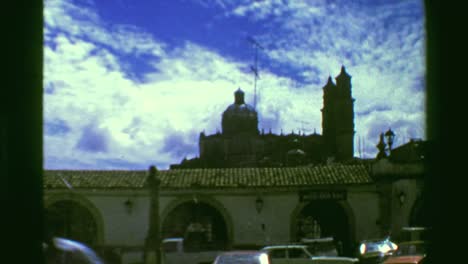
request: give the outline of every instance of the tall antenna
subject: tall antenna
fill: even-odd
[[[361,141],[361,137],[359,134],[358,139],[358,150],[359,158],[363,159],[362,158],[362,150]]]
[[[256,109],[256,104],[257,96],[256,87],[257,79],[259,79],[258,68],[258,50],[259,48],[263,50],[265,49],[253,38],[249,36],[248,38],[247,36],[247,40],[254,45],[255,51],[254,65],[250,67],[252,72],[254,73],[254,109]]]
[[[305,131],[310,131],[310,129],[309,128],[305,128],[304,125],[305,123],[307,126],[311,126],[309,125],[312,123],[308,122],[302,120],[296,119],[293,121],[299,122],[301,123],[300,132],[301,130],[304,134]],[[315,133],[315,130],[314,131]]]
[[[360,136],[361,140],[361,146],[362,158],[365,158],[366,149],[366,145],[365,138],[364,136]]]

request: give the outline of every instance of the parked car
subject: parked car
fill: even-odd
[[[309,252],[306,245],[275,245],[273,246],[268,246],[261,249],[261,251],[267,253],[271,260],[273,264],[283,264],[298,263],[296,264],[303,263],[311,263],[313,255]]]
[[[49,264],[104,264],[104,262],[91,248],[84,244],[77,241],[71,240],[66,238],[54,237],[49,244],[43,242],[43,247],[45,258],[45,263]]]
[[[385,259],[390,256],[397,250],[398,246],[388,238],[373,240],[365,240],[360,243],[359,250],[359,262],[363,264],[370,264],[383,263]]]
[[[297,264],[314,263],[319,264],[323,263],[334,264],[348,264],[357,263],[358,259],[354,258],[342,257],[337,256],[314,255],[308,250],[308,245],[276,245],[274,246],[268,246],[261,249],[261,250],[268,254],[271,260],[272,264]]]
[[[213,261],[221,252],[220,250],[205,250],[201,248],[193,249],[195,248],[187,248],[184,242],[184,238],[167,238],[162,241],[163,255],[162,260],[164,264],[178,264],[180,263],[189,264],[212,263]]]
[[[310,263],[317,264],[350,264],[357,263],[360,261],[356,258],[346,257],[323,256],[315,256],[313,257],[312,258],[312,262]]]
[[[229,252],[224,252],[218,255],[215,260],[213,264],[272,264],[268,256],[265,252],[257,251],[231,251]]]
[[[324,237],[326,238],[321,238],[309,239],[305,238],[301,239],[301,244],[307,245],[307,248],[310,253],[314,256],[339,256],[339,253],[335,243],[333,237]]]
[[[427,243],[423,241],[412,241],[410,242],[403,242],[398,245],[398,249],[394,253],[394,254],[385,260],[384,264],[402,264],[400,263],[409,264],[421,264],[424,259],[426,255],[427,251]]]

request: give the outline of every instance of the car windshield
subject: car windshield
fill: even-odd
[[[365,243],[365,252],[387,252],[393,250],[395,250],[394,246],[395,246],[391,241],[387,240],[383,240],[381,241],[370,241]]]
[[[245,264],[262,264],[261,261],[260,254],[230,254],[228,255],[223,255],[219,256],[215,263],[218,264],[236,264],[240,263]]]
[[[337,256],[338,254],[336,247],[333,243],[334,242],[330,242],[328,243],[317,243],[311,244],[307,246],[308,251],[311,252],[312,255],[319,256]]]
[[[380,243],[368,243],[370,244],[366,244],[366,250],[367,252],[371,252],[380,251],[380,247],[383,245]]]
[[[407,256],[420,255],[424,255],[426,252],[426,245],[423,243],[413,243],[409,244],[400,244],[398,249],[394,254],[394,255],[399,256]]]
[[[91,248],[79,242],[68,239],[62,238],[53,238],[53,245],[46,245],[44,246],[46,261],[46,263],[59,263],[82,264],[102,264],[104,263]]]

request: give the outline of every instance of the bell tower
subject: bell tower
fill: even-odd
[[[335,78],[336,82],[336,86],[329,76],[327,83],[323,88],[324,93],[323,98],[324,105],[322,111],[322,131],[327,151],[327,156],[333,156],[338,160],[344,160],[352,158],[354,154],[354,98],[352,98],[352,92],[351,77],[346,71],[344,66],[342,66],[340,74]]]

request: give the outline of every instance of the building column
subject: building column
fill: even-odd
[[[379,200],[379,221],[381,236],[388,235],[391,230],[392,226],[392,184],[386,182],[378,184]]]
[[[155,166],[150,166],[149,170],[149,174],[147,178],[147,182],[150,193],[150,203],[149,226],[148,232],[145,243],[144,263],[149,264],[161,264],[161,257],[162,253],[161,246],[161,240],[159,206],[159,190],[161,181],[157,175],[157,170]]]

